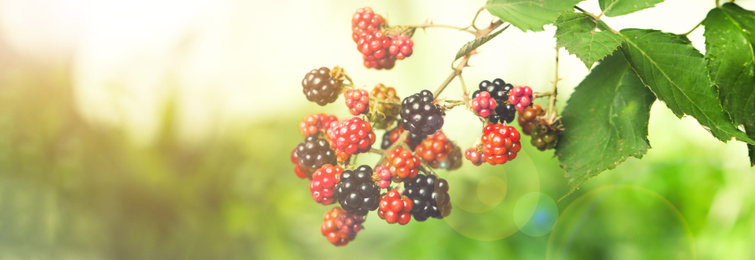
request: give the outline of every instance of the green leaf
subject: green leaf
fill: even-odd
[[[563,12],[556,21],[557,30],[555,35],[558,46],[566,48],[570,53],[575,55],[589,68],[597,61],[610,54],[621,44],[623,38],[609,30],[602,21],[597,21],[592,17],[583,13],[567,12]]]
[[[712,84],[706,68],[706,62],[702,55],[691,44],[685,37],[677,36],[654,30],[636,29],[625,29],[619,32],[625,38],[622,49],[630,64],[641,79],[653,92],[659,100],[664,101],[669,108],[679,117],[685,114],[692,116],[718,139],[725,142],[735,137],[739,140],[754,144],[755,142],[744,133],[738,130],[722,107],[718,99],[718,94]]]
[[[457,60],[462,57],[468,54],[480,46],[497,36],[502,32],[509,26],[507,24],[507,26],[494,33],[478,38],[475,39],[467,43],[459,49],[454,60]]]
[[[502,21],[510,23],[523,31],[544,31],[543,26],[552,23],[557,19],[559,12],[573,8],[575,5],[583,0],[487,0],[486,8],[491,14],[501,19]]]
[[[605,58],[591,72],[575,89],[562,113],[565,130],[559,138],[556,153],[565,171],[572,191],[576,190],[581,184],[605,170],[614,168],[630,156],[641,158],[650,147],[647,139],[649,111],[655,97],[649,89],[644,86],[619,50]]]
[[[659,3],[663,2],[665,0],[599,0],[599,5],[602,10],[604,15],[611,17],[619,16],[629,14],[641,10],[652,7]]]
[[[755,36],[751,34],[755,28],[755,13],[743,9],[735,4],[727,3],[720,8],[711,9],[703,23],[705,30],[704,35],[706,39],[706,58],[708,62],[708,71],[712,80],[718,87],[719,95],[723,108],[727,110],[736,124],[743,124],[747,126],[746,130],[751,138],[754,134],[751,126],[755,126]],[[755,162],[753,151],[755,147],[750,146],[751,161]]]

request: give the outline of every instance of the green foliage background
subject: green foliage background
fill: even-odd
[[[752,239],[755,229],[755,172],[748,167],[744,144],[718,142],[692,121],[680,121],[662,104],[656,103],[651,110],[648,138],[652,147],[642,160],[630,159],[614,169],[591,179],[581,189],[556,203],[560,219],[551,232],[539,237],[516,231],[512,219],[521,190],[541,192],[556,201],[570,190],[553,153],[540,153],[527,144],[517,160],[502,166],[475,167],[465,164],[459,171],[438,173],[450,179],[454,211],[448,220],[413,221],[407,226],[388,225],[371,213],[363,230],[352,243],[342,249],[331,246],[319,232],[322,215],[328,208],[311,201],[307,182],[296,177],[289,159],[291,150],[301,139],[296,125],[310,110],[292,111],[252,122],[191,144],[178,139],[176,100],[168,103],[162,111],[159,135],[148,145],[137,145],[123,130],[86,121],[77,111],[70,64],[19,59],[8,56],[0,61],[0,259],[420,259],[493,259],[755,259]],[[488,190],[480,183],[492,176],[505,179],[509,185],[498,203],[484,203],[486,194],[500,195],[500,189]],[[297,78],[290,89],[298,92]]]

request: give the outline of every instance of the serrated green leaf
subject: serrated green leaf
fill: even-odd
[[[736,124],[744,124],[749,137],[754,137],[755,115],[755,36],[751,34],[755,27],[755,13],[743,9],[735,4],[727,3],[720,8],[715,8],[710,11],[703,23],[705,30],[704,35],[706,39],[706,59],[708,63],[708,71],[712,80],[718,87],[719,95],[723,108],[727,110]],[[755,163],[755,147],[749,146],[751,162]]]
[[[558,46],[563,47],[570,53],[575,55],[589,68],[597,61],[610,54],[620,45],[624,38],[608,30],[606,26],[592,17],[584,13],[566,12],[562,12],[555,23],[557,29],[555,34]]]
[[[649,86],[658,99],[665,102],[667,106],[679,117],[685,114],[693,117],[717,138],[725,142],[734,137],[741,141],[755,144],[746,134],[738,130],[722,107],[717,97],[718,93],[712,84],[706,69],[706,62],[701,53],[695,49],[685,37],[672,35],[655,30],[635,29],[624,29],[619,32],[624,38],[622,49],[631,66],[639,76],[645,85]]]
[[[655,97],[649,89],[644,86],[618,49],[614,54],[603,59],[575,89],[562,113],[565,130],[559,138],[556,153],[568,179],[572,191],[576,190],[581,184],[605,170],[614,168],[630,156],[641,158],[650,147],[647,139],[649,111]]]
[[[583,0],[487,0],[486,9],[493,15],[501,19],[502,21],[510,23],[523,31],[544,31],[543,26],[552,23],[557,19],[559,12],[573,8],[574,5]]]
[[[599,4],[602,11],[604,15],[611,17],[619,16],[628,14],[648,8],[652,7],[659,3],[663,2],[665,0],[599,0]]]
[[[468,54],[480,46],[497,36],[506,29],[507,26],[494,33],[478,38],[475,39],[467,43],[461,47],[457,53],[455,59],[453,60],[456,60]]]

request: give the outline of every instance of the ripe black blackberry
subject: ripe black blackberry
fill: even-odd
[[[503,124],[504,122],[509,123],[510,123],[515,119],[516,113],[517,112],[515,106],[507,103],[503,104],[505,105],[497,106],[495,112],[495,114],[491,116],[491,123],[495,124],[499,123]]]
[[[492,81],[484,80],[479,84],[479,90],[489,92],[494,99],[500,104],[504,101],[508,100],[508,96],[509,92],[514,86],[510,84],[506,83],[500,78],[496,78],[496,79]]]
[[[341,173],[339,182],[335,188],[335,195],[342,208],[350,213],[362,216],[366,215],[369,211],[377,209],[379,202],[380,193],[379,188],[372,179],[373,171],[371,166],[363,165],[352,171],[348,170]]]
[[[421,92],[410,96],[404,99],[402,102],[400,113],[401,118],[400,123],[403,128],[419,136],[426,136],[434,133],[440,129],[444,123],[443,114],[439,107],[433,103],[434,99],[433,94],[428,90],[422,90]]]
[[[417,221],[424,221],[431,217],[441,219],[449,215],[451,208],[450,200],[448,194],[448,185],[447,181],[443,179],[439,179],[434,175],[430,175],[418,174],[417,178],[404,182],[404,190],[403,194],[410,198],[414,204],[410,212]]]
[[[331,77],[329,68],[325,67],[322,67],[318,69],[314,69],[307,73],[302,81],[303,91],[308,100],[316,103],[321,106],[334,102],[337,98],[339,94],[340,82],[338,79]]]
[[[326,164],[336,165],[336,155],[333,149],[330,148],[330,145],[327,140],[319,138],[317,135],[305,137],[305,141],[301,143],[296,147],[295,152],[298,159],[298,168],[311,179],[313,173],[322,166]]]

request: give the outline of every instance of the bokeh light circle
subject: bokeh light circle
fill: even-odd
[[[514,213],[514,219],[515,223],[522,233],[532,237],[539,237],[548,234],[552,230],[558,219],[558,207],[555,201],[549,196],[540,192],[531,192],[521,197],[515,206]]]
[[[539,193],[540,187],[540,182],[537,168],[528,154],[522,149],[516,159],[505,164],[493,166],[485,165],[478,167],[467,164],[446,178],[450,184],[449,194],[454,207],[451,215],[444,219],[449,226],[463,236],[480,241],[490,241],[502,239],[512,235],[519,231],[514,219],[516,205],[524,195],[532,193]],[[535,207],[519,209],[520,218],[529,219],[535,211]]]
[[[694,243],[688,224],[675,206],[666,199],[657,193],[642,187],[622,185],[604,187],[583,195],[573,202],[563,211],[551,233],[546,251],[546,259],[588,259],[592,258],[609,259],[696,259]]]

